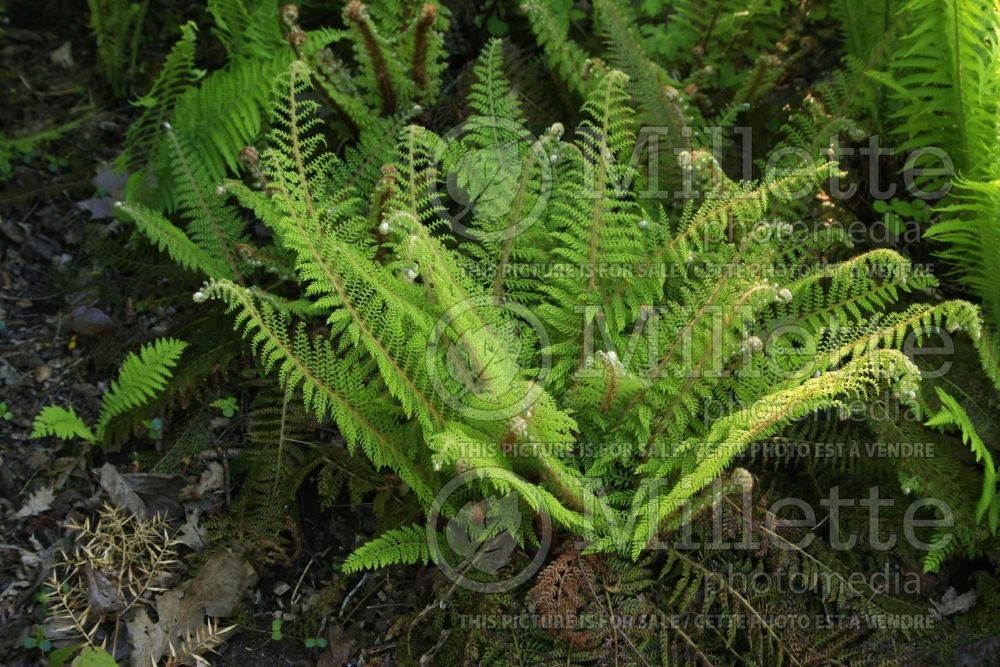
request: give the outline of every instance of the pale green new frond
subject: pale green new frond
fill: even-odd
[[[45,406],[35,419],[30,438],[38,438],[54,436],[64,440],[81,439],[93,443],[97,438],[91,430],[75,412],[72,408],[64,408],[56,406]]]
[[[165,338],[143,346],[137,355],[131,352],[122,365],[117,378],[104,396],[100,415],[95,426],[98,439],[102,437],[111,420],[127,411],[143,405],[157,396],[165,387],[179,358],[188,344],[180,340]]]
[[[341,566],[343,573],[349,574],[368,569],[377,569],[399,564],[415,564],[420,563],[427,565],[431,559],[431,553],[428,543],[428,536],[426,528],[418,524],[388,531],[369,541],[351,553]]]

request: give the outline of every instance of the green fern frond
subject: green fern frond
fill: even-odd
[[[96,39],[98,68],[110,85],[116,95],[123,95],[135,76],[138,59],[138,51],[144,31],[143,29],[149,4],[148,0],[140,2],[130,2],[123,0],[88,0],[87,4],[90,11],[89,24]]]
[[[123,203],[118,209],[130,218],[144,235],[150,239],[157,248],[168,253],[173,261],[182,267],[206,277],[215,277],[222,278],[231,276],[230,268],[224,263],[213,257],[198,244],[193,241],[179,228],[155,211],[136,203]]]
[[[271,58],[275,53],[284,51],[287,47],[280,30],[277,9],[274,4],[265,0],[208,0],[207,9],[214,19],[213,32],[225,48],[230,61],[245,59]]]
[[[351,553],[341,566],[341,570],[348,575],[365,569],[377,569],[399,564],[415,564],[420,563],[427,565],[431,559],[431,553],[428,544],[428,535],[425,526],[418,524],[388,531],[369,541]]]
[[[997,473],[991,453],[977,432],[970,417],[954,397],[940,387],[935,388],[942,407],[924,424],[931,427],[941,427],[954,426],[960,430],[963,441],[975,455],[976,461],[982,463],[984,470],[983,488],[976,509],[976,520],[980,521],[988,513],[990,530],[995,534],[1000,524],[1000,500],[997,495]]]
[[[891,78],[879,77],[890,85],[896,108],[892,117],[898,121],[895,131],[903,139],[898,150],[909,151],[931,147],[949,151],[959,174],[968,179],[980,179],[987,164],[979,156],[988,155],[996,137],[996,104],[999,79],[995,65],[998,46],[997,31],[1000,26],[1000,11],[993,0],[908,0],[901,9],[909,29],[901,40],[891,68]],[[937,158],[918,156],[903,168],[908,169],[923,167],[929,161],[931,168],[938,166]],[[933,191],[943,185],[938,178],[921,177],[918,181]]]
[[[90,442],[96,441],[96,436],[91,430],[75,412],[72,408],[64,408],[56,406],[46,406],[35,419],[30,438],[40,438],[53,436],[65,440],[80,439]]]
[[[129,126],[122,155],[118,158],[118,166],[124,170],[133,170],[142,166],[150,159],[155,148],[155,140],[165,123],[170,118],[179,97],[198,80],[194,64],[196,45],[196,25],[189,21],[181,27],[181,37],[173,46],[149,92],[134,103],[145,109],[139,118]]]
[[[95,430],[98,440],[102,439],[112,419],[153,399],[164,389],[187,343],[174,339],[164,338],[143,346],[137,355],[131,352],[123,363],[118,375],[103,398],[101,411],[95,426]]]
[[[588,54],[569,36],[569,15],[560,16],[550,3],[531,0],[521,4],[521,10],[529,20],[538,43],[544,51],[548,66],[558,74],[571,90],[585,96],[591,91],[600,67],[589,68]]]

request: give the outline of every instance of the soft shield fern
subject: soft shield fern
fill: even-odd
[[[164,390],[187,344],[176,339],[160,339],[142,347],[138,354],[130,353],[121,366],[118,376],[103,395],[101,409],[93,428],[89,427],[71,407],[46,406],[35,418],[31,438],[55,437],[65,440],[79,439],[92,444],[108,445],[115,418],[120,416],[153,400]]]
[[[899,350],[908,336],[919,341],[940,327],[978,332],[978,312],[966,302],[912,303],[910,293],[936,283],[892,250],[875,250],[838,264],[814,260],[844,241],[818,222],[796,232],[790,223],[807,208],[789,194],[808,191],[837,170],[831,163],[806,171],[768,173],[760,182],[730,182],[703,151],[681,153],[679,167],[705,191],[705,200],[678,217],[637,196],[639,179],[629,161],[635,123],[625,74],[611,69],[594,85],[572,141],[555,128],[537,140],[524,130],[503,73],[499,45],[487,46],[470,100],[472,130],[456,144],[423,127],[406,126],[373,194],[343,176],[345,161],[330,152],[322,138],[309,62],[299,58],[275,80],[269,147],[259,154],[262,189],[233,180],[211,185],[212,196],[235,200],[273,232],[275,248],[289,256],[300,290],[293,297],[217,275],[195,295],[195,301],[222,300],[262,365],[279,379],[288,400],[301,400],[318,419],[333,418],[350,448],[399,476],[427,509],[461,517],[460,504],[449,499],[439,508],[434,498],[454,474],[474,479],[462,502],[515,492],[528,516],[544,511],[560,529],[587,539],[593,549],[638,555],[666,523],[747,448],[813,413],[894,391],[902,401],[913,401],[920,372]],[[429,558],[415,527],[391,532],[347,561],[349,571]],[[502,262],[519,277],[511,283],[477,267]],[[174,256],[186,252],[176,235],[162,234],[156,239]],[[536,539],[530,520],[514,526],[520,543]],[[625,442],[621,448],[595,448],[607,442]]]

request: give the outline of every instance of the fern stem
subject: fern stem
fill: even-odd
[[[425,88],[428,83],[427,61],[428,49],[428,36],[437,16],[437,7],[430,3],[424,3],[416,27],[415,40],[411,75],[414,81],[420,88]]]
[[[957,99],[957,107],[955,115],[957,116],[961,155],[963,168],[968,167],[969,156],[968,131],[966,121],[967,110],[964,101],[964,75],[961,59],[961,53],[962,27],[961,23],[962,13],[960,0],[950,0],[951,12],[950,20],[952,33],[949,45],[951,51],[952,83]]]
[[[397,100],[385,58],[366,13],[366,6],[359,0],[352,0],[349,4],[346,11],[347,18],[356,26],[371,62],[383,104],[382,110],[384,115],[391,115],[395,113],[397,105]]]

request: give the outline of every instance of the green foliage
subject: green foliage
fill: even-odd
[[[231,395],[227,397],[218,399],[210,404],[213,407],[218,408],[224,417],[229,418],[233,417],[238,410],[238,406],[237,399]]]
[[[238,457],[231,464],[232,475],[241,482],[241,490],[232,512],[210,522],[210,531],[215,539],[236,543],[268,559],[289,562],[289,530],[294,531],[295,497],[303,481],[312,469],[323,448],[308,441],[307,418],[300,406],[272,388],[260,393],[252,403],[247,414],[246,439]]]
[[[176,365],[187,344],[179,340],[163,338],[141,347],[138,355],[130,353],[122,364],[118,376],[103,395],[101,409],[92,430],[72,409],[46,405],[35,419],[31,438],[56,437],[65,440],[79,439],[91,444],[106,446],[111,443],[112,429],[115,419],[152,401],[164,391]]]
[[[812,604],[710,586],[724,566],[756,572],[788,565],[761,553],[722,557],[670,550],[660,578],[652,576],[646,550],[695,508],[707,508],[713,481],[735,484],[734,462],[760,442],[873,437],[940,444],[936,461],[812,461],[796,468],[804,488],[824,475],[884,474],[904,492],[946,498],[958,520],[953,541],[925,555],[903,550],[898,557],[935,571],[952,554],[982,555],[1000,520],[991,434],[939,385],[921,390],[921,367],[902,352],[945,331],[976,347],[987,373],[1000,388],[1000,334],[997,141],[998,14],[994,0],[816,1],[671,0],[518,3],[530,32],[505,23],[507,6],[473,22],[481,29],[535,37],[537,49],[517,54],[519,66],[537,54],[580,110],[567,124],[552,123],[544,100],[505,72],[505,45],[491,39],[473,69],[464,106],[438,99],[468,79],[444,60],[449,11],[435,2],[341,3],[337,27],[302,29],[297,7],[254,0],[210,0],[208,11],[226,63],[209,73],[194,66],[199,34],[187,23],[131,125],[120,166],[133,172],[120,214],[179,266],[206,281],[193,300],[222,302],[246,348],[279,385],[246,395],[219,387],[184,432],[170,440],[158,471],[177,473],[211,441],[207,434],[214,407],[247,435],[230,468],[241,489],[229,515],[209,522],[214,538],[241,544],[267,562],[292,562],[299,551],[298,490],[313,479],[328,510],[342,497],[371,502],[381,533],[345,559],[344,573],[469,555],[505,529],[523,546],[539,542],[537,513],[586,543],[583,553],[559,552],[530,595],[527,614],[558,598],[592,619],[649,614],[736,614],[752,624],[691,635],[678,631],[532,633],[523,639],[489,631],[436,642],[454,663],[571,664],[615,656],[615,664],[860,661],[876,647],[850,628],[804,637],[768,626],[768,614],[894,609],[876,590],[860,601],[814,587]],[[837,147],[857,144],[873,131],[896,137],[901,152],[932,146],[951,150],[960,178],[924,173],[917,184],[952,190],[937,209],[918,199],[833,199],[830,184],[858,162],[838,163]],[[117,418],[152,404],[180,352],[154,347],[127,361],[93,429],[71,409],[47,407],[36,421],[35,434],[105,443]],[[908,222],[924,226],[983,306],[985,330],[975,306],[948,294],[900,238]],[[719,134],[744,121],[760,127],[755,178],[731,179],[734,142]],[[846,424],[844,417],[870,401],[888,401],[920,416],[914,423]],[[853,557],[798,551],[792,565],[813,583],[824,573],[842,577]],[[846,216],[890,225],[894,238],[857,252],[843,222]],[[420,512],[449,519],[448,553],[437,553]],[[194,383],[213,367],[214,339],[183,372]],[[803,149],[815,164],[763,163],[788,147]],[[810,71],[832,51],[841,69],[819,80]],[[458,475],[471,481],[456,497],[438,501],[439,492]],[[933,164],[925,154],[902,165],[904,175]],[[456,110],[469,112],[461,126],[442,131]],[[659,155],[641,128],[657,127]],[[312,437],[333,425],[337,438]],[[962,440],[929,429],[957,429]]]
[[[140,45],[142,40],[143,26],[148,8],[149,0],[138,2],[127,0],[88,0],[90,15],[89,25],[95,36],[97,47],[98,68],[111,87],[115,95],[120,96],[124,95],[128,85],[135,79]]]
[[[976,461],[982,463],[984,470],[982,491],[975,511],[977,522],[988,516],[988,523],[992,532],[996,534],[1000,521],[1000,498],[997,494],[997,473],[991,453],[978,434],[969,416],[955,398],[941,388],[937,388],[937,395],[941,403],[941,409],[926,422],[926,426],[939,427],[955,426],[960,430],[963,441],[975,455]]]
[[[900,149],[913,152],[904,170],[930,169],[929,174],[918,174],[916,181],[932,200],[947,196],[937,210],[942,219],[928,229],[927,237],[950,244],[940,255],[953,264],[955,271],[982,301],[988,325],[987,340],[980,347],[984,369],[1000,390],[1000,348],[995,335],[1000,329],[1000,286],[993,268],[1000,257],[1000,245],[996,232],[1000,222],[996,214],[1000,193],[996,183],[1000,176],[994,156],[998,133],[998,100],[1000,96],[1000,10],[992,0],[910,0],[900,10],[906,31],[895,51],[889,72],[874,76],[888,87],[893,107],[894,133],[902,139]],[[944,151],[950,161],[951,173],[941,157],[932,150]]]
[[[33,426],[32,437],[36,438],[49,437],[53,436],[64,440],[81,439],[92,443],[97,439],[92,431],[75,412],[72,408],[64,408],[57,406],[46,406],[38,415]]]
[[[213,190],[218,182],[239,169],[241,158],[247,167],[245,148],[252,145],[263,130],[273,79],[297,56],[308,65],[309,75],[343,123],[347,135],[384,130],[377,117],[411,113],[412,106],[435,99],[444,67],[442,37],[447,25],[447,11],[435,3],[425,3],[419,12],[397,5],[380,8],[372,17],[363,2],[348,2],[343,13],[351,32],[323,28],[307,32],[298,24],[298,9],[290,4],[282,15],[274,3],[261,0],[211,0],[207,6],[215,24],[213,32],[226,49],[227,65],[209,73],[194,67],[196,40],[194,23],[187,23],[148,94],[135,102],[146,110],[130,128],[118,166],[138,171],[129,180],[128,198],[135,204],[143,204],[159,212],[180,209],[187,217],[204,208],[192,203],[191,195]],[[351,73],[332,47],[349,40],[361,68]]]
[[[365,569],[380,568],[398,564],[413,564],[420,563],[427,565],[430,561],[431,555],[429,549],[425,525],[418,524],[385,532],[354,551],[342,564],[342,569],[346,574]]]
[[[74,667],[117,667],[118,664],[113,657],[104,648],[88,646],[81,651],[80,655],[76,657],[72,663]]]
[[[14,161],[18,159],[27,160],[35,156],[39,149],[46,144],[55,141],[80,128],[93,119],[93,114],[85,114],[73,120],[54,128],[45,129],[19,136],[9,136],[5,134],[0,134],[0,179],[6,180],[12,175]]]
[[[638,179],[630,161],[635,123],[624,74],[611,70],[601,77],[585,105],[575,141],[561,141],[558,129],[536,142],[517,129],[521,118],[502,73],[499,46],[488,46],[471,93],[469,130],[456,147],[418,126],[402,130],[393,165],[384,169],[384,197],[343,186],[343,162],[323,147],[309,63],[301,58],[276,79],[269,147],[260,154],[263,191],[229,180],[213,196],[235,199],[274,231],[275,245],[288,253],[304,294],[294,301],[214,275],[195,300],[222,299],[265,369],[277,374],[289,402],[298,394],[318,421],[332,416],[351,450],[361,449],[377,468],[391,468],[427,507],[442,483],[441,471],[474,472],[485,495],[517,492],[529,513],[544,509],[557,525],[591,539],[593,548],[638,556],[660,526],[754,442],[775,435],[801,418],[893,387],[905,402],[913,396],[919,372],[897,349],[910,333],[919,340],[941,326],[979,331],[977,311],[962,301],[895,307],[903,295],[935,284],[892,250],[875,250],[846,262],[801,270],[811,257],[843,240],[818,226],[794,237],[783,218],[800,210],[791,193],[807,191],[836,172],[834,166],[767,174],[759,183],[734,183],[705,152],[681,153],[681,170],[713,196],[675,220],[636,197]],[[427,536],[392,532],[348,561],[351,570],[416,559]],[[453,245],[442,234],[449,206],[440,196],[438,160],[455,177],[469,239]],[[468,268],[526,261],[577,267],[576,272],[542,272],[510,286]],[[608,442],[610,433],[629,442],[624,449],[580,457],[572,455],[577,444]],[[542,167],[524,168],[539,151],[555,177],[548,205],[534,207],[542,192]],[[530,309],[551,339],[540,345],[510,309]],[[697,262],[746,269],[720,275],[686,270]],[[667,491],[655,499],[641,478],[668,480]],[[527,221],[538,227],[523,238],[498,233]],[[504,443],[531,445],[531,456],[508,458]],[[607,496],[591,492],[584,478],[605,480]],[[176,256],[183,252],[174,235],[158,239]],[[804,334],[784,339],[774,332],[792,324]],[[608,274],[607,266],[630,271],[627,282]],[[307,321],[320,313],[325,319],[319,333]],[[552,372],[538,375],[548,356]],[[707,413],[710,398],[722,409]]]
[[[532,0],[521,4],[521,10],[530,22],[539,45],[544,51],[547,65],[558,74],[571,90],[584,95],[592,87],[591,66],[587,54],[569,35],[570,12],[557,12],[557,4]]]
[[[933,147],[947,151],[958,173],[968,179],[979,179],[993,162],[985,159],[996,142],[996,108],[998,77],[996,70],[998,17],[995,3],[990,0],[908,0],[901,9],[906,30],[894,52],[889,75],[878,78],[889,86],[895,109],[891,117],[898,122],[893,131],[903,140],[898,149],[906,152]],[[941,160],[935,156],[923,154],[905,164],[904,169],[927,167],[941,169]],[[940,178],[929,175],[918,180],[930,192],[943,184]]]

